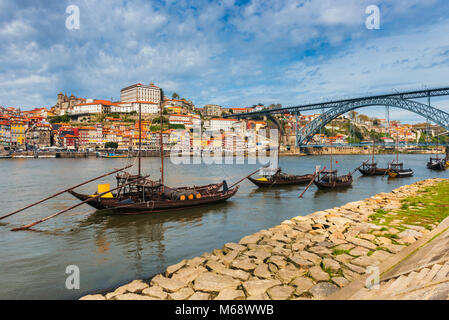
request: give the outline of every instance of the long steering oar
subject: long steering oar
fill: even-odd
[[[253,175],[259,171],[260,171],[261,168],[260,168],[250,174],[241,179],[229,187],[230,190],[232,188],[243,181]],[[269,164],[263,167],[262,168],[266,168],[271,164]]]
[[[48,197],[31,204],[24,207],[20,209],[3,216],[0,217],[0,221],[1,220],[8,217],[25,210],[55,197],[78,187],[89,183],[102,178],[120,171],[123,171],[133,166],[131,165],[130,165],[123,168],[114,170],[114,171],[102,175],[91,179],[79,184],[59,192]]]
[[[66,212],[70,210],[88,202],[92,200],[102,196],[108,193],[116,190],[124,186],[135,183],[135,181],[132,181],[125,184],[107,191],[101,193],[91,197],[77,204],[63,210],[51,215],[34,222],[23,226],[11,229],[11,231],[16,231],[29,229],[31,227],[41,223],[50,219],[56,216]],[[143,179],[149,176],[145,176],[141,178]]]
[[[316,171],[314,175],[313,176],[313,177],[307,186],[304,190],[299,197],[299,198],[303,198],[302,197],[308,189],[311,186],[317,175],[321,174],[326,168],[325,166],[322,170],[317,173]]]

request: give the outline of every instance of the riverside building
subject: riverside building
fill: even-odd
[[[151,101],[155,103],[160,103],[161,99],[161,92],[160,88],[151,83],[148,85],[146,85],[139,83],[126,87],[120,90],[120,101],[123,102],[146,101]]]

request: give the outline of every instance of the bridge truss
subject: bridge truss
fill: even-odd
[[[273,114],[291,113],[297,116],[302,112],[313,110],[321,110],[322,114],[296,133],[296,142],[297,146],[303,146],[310,142],[314,135],[330,122],[341,115],[359,108],[373,106],[382,106],[399,108],[413,112],[422,116],[428,120],[432,121],[449,131],[449,114],[430,105],[430,97],[449,96],[449,88],[438,88],[436,89],[429,89],[389,94],[338,100],[319,103],[310,104],[252,112],[232,115],[235,118],[248,118],[260,116],[269,116]],[[417,99],[419,98],[428,98],[428,104],[424,104],[410,99]]]

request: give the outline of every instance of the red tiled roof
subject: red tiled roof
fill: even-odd
[[[220,118],[214,118],[212,119],[211,118],[211,122],[213,120],[224,121],[238,121],[237,119],[233,119],[229,118],[230,119]]]

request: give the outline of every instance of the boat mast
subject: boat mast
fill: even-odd
[[[141,130],[142,126],[141,119],[141,103],[139,103],[139,144],[138,161],[138,175],[140,178],[141,174],[141,148],[142,150],[141,141],[141,135],[142,137]]]
[[[333,143],[332,139],[330,140],[331,146],[330,163],[330,180],[328,181],[332,182],[333,170]]]
[[[436,159],[439,160],[438,153],[439,155],[439,134],[437,137],[437,142],[436,155]]]
[[[280,167],[280,162],[279,164],[280,158],[280,152],[281,136],[281,124],[279,124],[278,142],[278,146],[277,159],[277,164],[279,170]]]
[[[396,163],[399,164],[399,137],[398,127],[396,127],[397,131],[396,138]]]
[[[162,101],[164,98],[164,94],[162,89],[161,87],[160,92],[161,95],[159,104],[160,112],[160,147],[161,167],[161,177],[162,193],[164,190],[164,157],[163,138],[163,133],[162,135],[163,127],[163,123],[162,119],[163,114],[162,109]]]
[[[333,121],[331,122],[332,126],[332,138],[330,140],[331,149],[330,160],[330,180],[328,181],[332,182],[333,170],[333,147],[334,129],[334,125]]]

